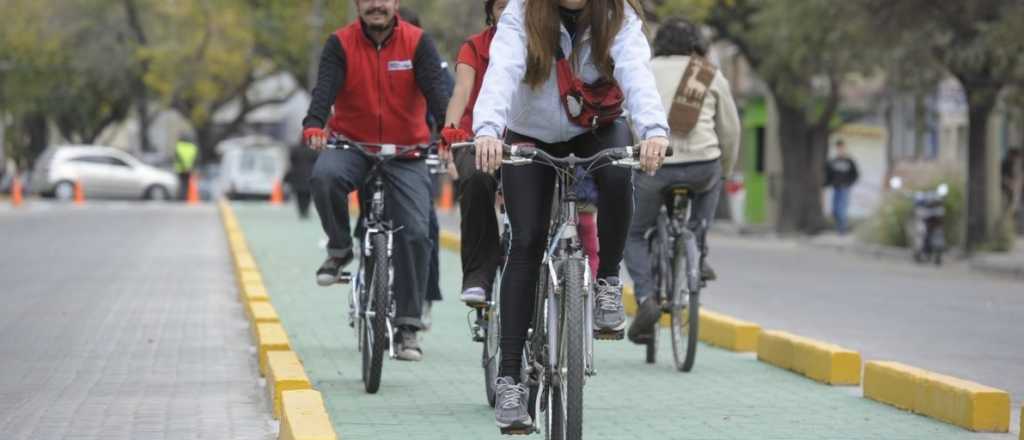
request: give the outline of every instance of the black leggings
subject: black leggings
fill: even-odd
[[[541,261],[550,222],[555,175],[554,169],[538,163],[524,166],[504,166],[501,171],[505,202],[512,229],[510,252],[503,273],[501,284],[501,363],[498,376],[510,376],[516,381],[520,380],[521,356],[532,314]],[[619,167],[607,166],[593,173],[598,189],[598,204],[599,266],[597,276],[601,278],[618,276],[633,209],[631,170]],[[506,139],[507,143],[531,143],[555,156],[565,156],[572,152],[581,157],[591,156],[604,149],[632,145],[632,134],[623,119],[605,127],[576,137],[566,142],[547,144],[510,131]]]

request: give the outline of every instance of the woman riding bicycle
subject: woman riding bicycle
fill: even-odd
[[[502,16],[490,48],[492,56],[474,112],[474,131],[476,135],[476,167],[493,173],[501,166],[503,142],[498,138],[504,134],[506,143],[530,143],[554,155],[591,156],[604,149],[632,145],[633,135],[623,118],[600,119],[610,113],[600,106],[609,97],[623,97],[634,126],[641,138],[641,168],[652,175],[661,164],[668,141],[668,123],[649,68],[650,48],[642,31],[641,8],[637,0],[511,0]],[[534,296],[550,220],[555,171],[541,164],[501,168],[506,207],[512,229],[510,250],[501,285],[501,363],[497,385],[496,421],[500,428],[518,428],[533,425],[527,409],[528,390],[520,382],[522,352],[533,308]],[[593,172],[598,188],[600,259],[595,291],[594,327],[596,331],[620,331],[626,326],[618,274],[632,212],[632,187],[630,170],[608,166]]]
[[[644,344],[652,337],[654,326],[661,315],[661,310],[654,300],[655,283],[652,274],[652,265],[645,233],[655,225],[657,216],[663,203],[662,190],[673,185],[688,185],[695,193],[688,228],[696,234],[701,254],[702,279],[709,280],[715,278],[705,260],[707,254],[706,233],[717,207],[721,180],[731,174],[739,146],[739,119],[727,80],[706,58],[707,44],[697,27],[684,19],[672,18],[661,24],[654,41],[655,58],[651,62],[657,81],[657,85],[673,128],[671,143],[673,155],[667,159],[664,167],[654,176],[635,174],[634,178],[636,206],[625,254],[627,268],[634,283],[638,312],[629,329],[628,338],[635,343]]]

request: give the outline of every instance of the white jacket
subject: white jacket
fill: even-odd
[[[719,70],[712,81],[704,100],[696,126],[687,134],[673,133],[670,139],[670,144],[674,151],[674,155],[665,159],[666,164],[695,162],[711,160],[721,157],[723,176],[727,177],[732,174],[740,144],[740,123],[735,103],[728,82]],[[652,67],[664,107],[669,112],[678,88],[690,60],[689,56],[656,57],[652,62]]]
[[[572,123],[565,113],[558,90],[556,69],[552,67],[548,80],[535,90],[523,81],[526,69],[527,47],[524,0],[511,0],[501,17],[490,50],[490,61],[474,111],[474,131],[476,135],[500,137],[506,128],[520,134],[548,143],[564,142],[589,130]],[[639,135],[644,139],[668,135],[667,117],[655,86],[654,77],[650,69],[650,46],[642,30],[642,22],[627,3],[625,21],[610,50],[610,55],[615,64],[614,75],[625,95],[625,106]],[[582,34],[577,48],[583,65],[575,70],[583,81],[589,83],[596,81],[601,75],[590,57],[590,32]],[[561,25],[560,44],[567,57],[572,54],[572,40],[566,28]]]

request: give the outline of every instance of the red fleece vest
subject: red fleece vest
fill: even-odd
[[[328,123],[331,130],[357,142],[378,143],[390,143],[402,145],[427,144],[431,137],[426,121],[427,103],[415,80],[413,61],[423,31],[399,19],[391,36],[379,50],[365,34],[358,20],[336,32],[345,53],[347,66],[345,83],[336,98],[333,115]]]

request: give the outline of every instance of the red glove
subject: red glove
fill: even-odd
[[[308,127],[303,130],[303,140],[306,145],[310,145],[311,139],[314,137],[321,137],[326,138],[327,134],[325,130],[321,128],[312,127]]]
[[[446,150],[450,148],[452,144],[466,141],[472,138],[471,135],[464,130],[453,126],[444,128],[441,132],[442,146]]]

